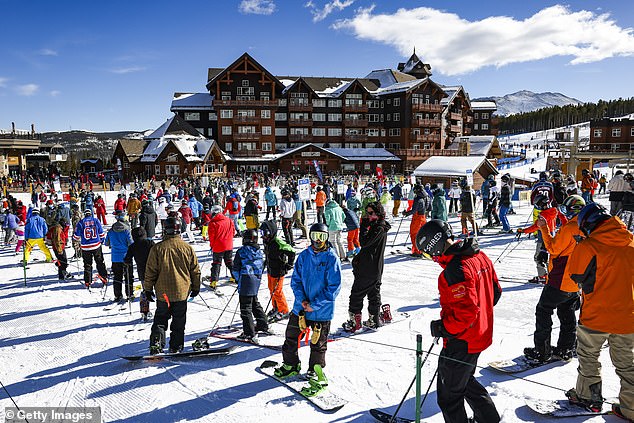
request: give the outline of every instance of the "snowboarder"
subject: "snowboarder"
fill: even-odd
[[[426,214],[431,204],[431,200],[421,185],[418,184],[414,186],[413,190],[415,194],[414,202],[411,210],[403,212],[404,216],[412,215],[412,220],[410,226],[410,237],[412,241],[412,256],[417,257],[422,257],[422,254],[415,243],[416,235],[421,227],[426,223]]]
[[[209,224],[208,231],[210,246],[212,253],[212,260],[210,284],[210,289],[215,289],[219,279],[221,265],[224,259],[225,266],[230,270],[233,266],[233,235],[234,227],[233,222],[222,213],[222,208],[218,205],[214,205],[211,210],[211,220]],[[234,281],[233,276],[230,280]]]
[[[443,269],[438,278],[441,310],[441,319],[432,321],[430,325],[432,337],[443,337],[443,348],[439,356],[437,386],[437,401],[446,422],[467,422],[464,400],[468,402],[474,413],[475,421],[491,423],[500,422],[500,417],[492,400],[484,387],[473,377],[480,353],[492,344],[493,326],[493,308],[500,298],[502,291],[492,262],[479,248],[477,240],[471,238],[455,241],[451,228],[448,223],[438,220],[431,220],[421,228],[416,237],[416,243],[420,251],[437,261]]]
[[[632,314],[634,303],[632,292],[634,285],[634,274],[631,269],[634,258],[634,235],[626,229],[618,217],[612,217],[605,208],[595,203],[590,203],[585,206],[577,216],[578,228],[586,235],[586,239],[579,243],[570,256],[568,263],[568,273],[573,281],[580,285],[582,293],[582,304],[577,332],[578,376],[575,388],[571,389],[567,394],[571,402],[575,402],[592,410],[601,410],[603,401],[601,377],[601,365],[598,359],[603,345],[607,340],[611,359],[621,383],[619,398],[620,404],[613,404],[612,411],[625,419],[634,420],[634,367],[632,363],[632,354],[634,342],[634,321]]]
[[[77,223],[73,235],[73,239],[79,241],[81,247],[84,266],[84,282],[87,287],[90,287],[92,280],[92,264],[94,259],[96,264],[99,278],[105,284],[108,276],[106,266],[104,260],[101,246],[105,236],[101,223],[95,218],[94,218],[90,209],[84,210],[84,218]]]
[[[275,377],[284,378],[299,374],[301,367],[298,352],[299,337],[311,330],[309,367],[308,374],[309,384],[301,390],[304,396],[315,396],[327,388],[328,382],[324,372],[328,335],[334,312],[335,301],[341,289],[341,266],[336,254],[328,242],[328,227],[322,223],[316,223],[311,226],[309,233],[311,245],[301,252],[296,261],[291,281],[291,287],[295,297],[293,309],[286,330],[284,344],[282,348],[283,364],[275,370]]]
[[[295,253],[292,247],[277,237],[277,227],[274,220],[265,220],[260,227],[266,260],[268,279],[268,287],[270,292],[272,308],[267,316],[270,321],[278,321],[288,317],[289,313],[289,308],[283,291],[284,277],[293,267],[295,259]]]
[[[349,300],[349,320],[342,325],[344,329],[351,332],[361,329],[362,323],[361,315],[364,298],[368,296],[368,309],[369,319],[363,323],[366,327],[375,328],[382,326],[384,320],[392,320],[387,316],[381,315],[381,297],[380,290],[384,264],[384,252],[387,240],[387,234],[391,226],[385,219],[385,210],[379,202],[374,202],[367,205],[365,212],[366,217],[362,218],[360,223],[361,231],[360,237],[361,243],[361,248],[352,261],[354,279]]]
[[[115,217],[116,221],[108,231],[105,240],[105,245],[111,248],[111,256],[113,280],[114,302],[119,302],[123,300],[122,287],[125,281],[125,293],[128,300],[133,299],[133,274],[132,267],[125,264],[124,258],[127,253],[129,246],[133,243],[129,227],[125,220],[125,213],[122,211],[118,211]]]

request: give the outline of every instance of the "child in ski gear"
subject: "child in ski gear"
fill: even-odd
[[[66,220],[62,218],[60,221],[55,221],[49,229],[47,236],[51,241],[52,245],[52,249],[57,259],[56,264],[58,268],[58,279],[63,280],[71,278],[73,276],[67,271],[68,265],[68,260],[65,252],[65,248],[68,237],[68,228]]]
[[[17,242],[15,250],[15,251],[16,256],[23,247],[25,242],[25,222],[21,221],[19,222],[18,223],[18,227],[16,228]]]
[[[479,248],[477,241],[473,238],[455,241],[449,223],[438,220],[431,220],[419,230],[416,239],[419,250],[437,262],[443,269],[438,278],[438,287],[440,295],[441,319],[432,321],[430,325],[432,337],[443,337],[443,348],[439,356],[437,386],[437,401],[446,422],[468,422],[464,404],[466,399],[474,412],[475,421],[493,423],[500,422],[500,417],[487,391],[473,376],[475,371],[480,353],[492,344],[493,326],[493,308],[500,298],[502,291],[492,262]]]
[[[211,290],[215,288],[219,279],[221,265],[224,259],[225,266],[230,270],[233,266],[233,241],[234,227],[233,222],[222,213],[222,208],[218,205],[214,205],[211,210],[212,217],[208,227],[208,233],[210,245],[213,254],[212,259],[210,286]]]
[[[603,401],[601,375],[601,365],[598,359],[603,345],[607,341],[610,351],[610,357],[621,382],[619,397],[620,404],[613,406],[613,411],[630,420],[634,420],[634,368],[632,359],[634,340],[634,299],[632,293],[634,286],[634,273],[631,266],[634,261],[634,235],[628,231],[618,217],[613,217],[601,206],[595,203],[590,203],[585,206],[577,216],[577,222],[580,230],[586,235],[586,239],[579,243],[569,257],[567,272],[571,279],[580,285],[582,293],[582,304],[577,332],[578,376],[575,388],[566,393],[570,399],[594,410],[600,410]]]
[[[426,214],[431,205],[431,201],[426,192],[420,184],[414,186],[413,190],[415,194],[414,202],[411,210],[403,212],[404,216],[412,215],[412,220],[410,226],[410,237],[412,241],[412,256],[421,258],[422,254],[418,249],[415,241],[416,235],[421,227],[426,223]]]
[[[266,220],[269,220],[269,215],[272,211],[273,220],[277,219],[276,218],[276,208],[278,204],[277,197],[273,191],[270,186],[267,186],[265,192],[264,198],[267,206],[266,215]]]
[[[469,234],[467,223],[470,221],[474,236],[479,234],[479,229],[476,224],[474,217],[474,210],[476,206],[476,198],[475,193],[471,192],[471,187],[465,183],[462,188],[462,191],[460,199],[461,215],[461,222],[462,234],[467,235]]]
[[[432,186],[432,191],[433,195],[431,217],[433,219],[439,219],[447,222],[447,209],[444,189],[441,188],[434,184]]]
[[[344,261],[347,260],[343,246],[342,235],[341,237],[342,230],[345,226],[344,222],[345,214],[335,200],[329,200],[326,205],[325,210],[325,221],[329,231],[329,241],[333,246],[338,254],[339,258]]]
[[[269,321],[277,321],[288,317],[289,313],[289,308],[283,291],[284,277],[293,267],[295,260],[295,253],[292,247],[277,237],[277,227],[274,220],[265,220],[260,227],[266,258],[266,262],[268,278],[268,286],[271,296],[271,300],[272,308],[268,315]]]
[[[238,290],[240,310],[240,314],[243,325],[243,331],[238,337],[238,339],[255,342],[257,339],[257,332],[264,332],[268,331],[268,326],[267,317],[263,309],[258,300],[257,294],[259,289],[264,268],[264,254],[260,249],[258,245],[258,240],[257,231],[253,229],[246,229],[243,234],[243,245],[237,251],[233,263],[232,273],[234,278],[238,284]],[[257,324],[254,325],[254,317]]]
[[[128,248],[127,252],[124,258],[124,263],[131,269],[133,265],[133,258],[136,263],[138,278],[143,284],[145,277],[145,269],[150,249],[155,245],[154,241],[148,238],[144,228],[140,226],[131,230],[131,232],[133,243]]]
[[[359,232],[360,225],[358,216],[355,212],[347,208],[346,203],[342,200],[342,209],[345,215],[344,224],[346,225],[347,233],[347,257],[349,258],[357,254],[360,249]]]
[[[342,325],[344,329],[353,332],[361,328],[361,315],[364,298],[368,296],[368,310],[369,318],[364,324],[371,328],[378,328],[383,324],[380,313],[381,309],[381,296],[380,291],[384,262],[384,252],[390,225],[385,219],[385,210],[379,202],[374,202],[367,205],[365,215],[360,222],[361,232],[361,248],[352,261],[354,279],[349,300],[349,320]]]
[[[259,227],[259,219],[258,215],[259,211],[257,192],[255,191],[248,194],[246,198],[245,205],[243,212],[245,219],[247,229],[256,229],[256,232]]]
[[[105,245],[111,248],[111,256],[113,280],[114,300],[116,302],[123,300],[122,290],[122,286],[125,281],[125,294],[129,300],[133,295],[133,271],[132,266],[127,266],[124,260],[125,255],[127,254],[128,248],[132,243],[132,239],[129,226],[125,221],[125,215],[122,211],[118,211],[116,215],[116,221],[108,231],[105,240]]]
[[[88,288],[92,282],[92,266],[93,260],[95,261],[99,277],[105,285],[108,275],[104,260],[101,246],[105,236],[100,222],[92,216],[92,212],[87,208],[84,212],[84,218],[77,223],[73,235],[73,239],[80,242],[84,267],[84,283]]]
[[[118,194],[117,197],[118,197],[114,204],[114,210],[115,212],[120,211],[125,211],[127,207],[126,201],[123,195],[124,194]]]
[[[322,223],[316,223],[311,226],[309,234],[311,245],[301,252],[296,261],[291,281],[291,286],[295,297],[293,309],[286,329],[285,340],[282,348],[283,364],[275,370],[275,376],[283,378],[298,374],[301,368],[298,352],[299,336],[312,329],[313,333],[310,344],[309,375],[311,381],[303,393],[307,395],[314,395],[327,387],[327,380],[323,372],[327,347],[327,340],[331,321],[334,314],[334,304],[341,288],[341,270],[340,263],[335,252],[330,246],[328,239],[328,227]]]
[[[576,320],[575,311],[579,309],[579,288],[567,273],[567,265],[569,257],[577,243],[577,239],[583,236],[577,225],[577,215],[585,205],[585,201],[579,196],[573,195],[564,200],[562,206],[566,211],[566,217],[570,220],[560,228],[558,233],[554,236],[548,227],[546,220],[541,215],[536,224],[540,229],[545,248],[550,254],[547,283],[543,289],[538,303],[536,307],[536,329],[534,335],[534,348],[525,348],[524,353],[527,358],[541,362],[547,362],[554,356],[559,359],[568,361],[573,358],[576,341]],[[551,350],[552,313],[556,308],[560,326],[558,341],[556,347]]]
[[[24,263],[28,263],[31,252],[34,246],[38,246],[45,256],[47,262],[52,262],[52,256],[44,241],[44,238],[48,232],[48,227],[44,219],[39,214],[39,209],[33,208],[31,217],[27,221],[25,227],[25,237],[26,241],[24,255]]]
[[[200,292],[200,271],[196,254],[191,246],[183,241],[180,236],[180,220],[175,217],[168,217],[164,228],[163,241],[157,244],[150,249],[147,261],[143,286],[146,297],[151,301],[156,291],[157,306],[151,331],[150,340],[150,354],[160,354],[165,346],[165,335],[169,319],[172,318],[169,346],[170,353],[177,353],[183,350],[188,296],[194,298]]]

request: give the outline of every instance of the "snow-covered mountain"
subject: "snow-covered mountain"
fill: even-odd
[[[517,92],[500,97],[496,96],[476,99],[473,101],[494,100],[497,104],[497,110],[496,114],[503,116],[519,113],[532,111],[551,106],[577,105],[583,103],[575,98],[568,97],[560,93],[547,92],[541,93],[536,93],[526,90],[522,90]]]

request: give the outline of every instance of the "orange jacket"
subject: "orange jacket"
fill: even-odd
[[[315,203],[317,207],[324,207],[326,202],[326,195],[324,191],[318,191],[316,194]]]
[[[583,177],[581,187],[582,192],[591,191],[593,191],[595,187],[595,182],[594,178],[590,175],[586,175],[588,176]]]
[[[568,276],[581,286],[583,299],[580,317],[580,323],[588,328],[606,333],[621,334],[634,334],[634,272],[632,268],[634,261],[634,235],[626,229],[622,221],[617,217],[612,217],[596,227],[590,236],[576,246],[568,261]]]
[[[555,207],[551,207],[551,208],[544,210],[539,213],[539,216],[543,216],[546,221],[548,227],[551,232],[554,232],[556,228],[556,221],[558,217],[562,224],[562,225],[568,222],[567,218]],[[521,230],[522,233],[531,233],[536,231],[539,229],[536,223],[528,227]]]
[[[128,202],[127,207],[127,211],[128,215],[134,215],[138,214],[141,209],[141,203],[138,199],[134,198],[130,198]]]
[[[577,283],[572,280],[567,273],[567,265],[569,257],[575,248],[577,244],[576,236],[584,237],[578,227],[577,218],[576,216],[560,228],[557,234],[553,237],[546,226],[540,228],[545,248],[550,254],[548,280],[547,284],[564,292],[577,292],[579,289]]]

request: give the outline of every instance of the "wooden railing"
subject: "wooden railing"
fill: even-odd
[[[413,119],[412,122],[412,126],[415,127],[440,127],[441,125],[441,120],[437,119]]]
[[[343,106],[344,112],[355,113],[353,112],[360,113],[367,113],[369,109],[368,105],[366,104],[344,104]]]
[[[364,127],[362,128],[368,127],[368,120],[366,119],[344,119],[343,122],[344,126],[351,127]]]
[[[278,101],[268,100],[213,100],[213,107],[240,107],[244,106],[259,107],[278,107]]]
[[[261,150],[257,150],[241,149],[242,150],[237,150],[232,153],[234,157],[260,157],[262,156],[262,152]]]
[[[405,157],[420,157],[443,156],[460,156],[461,154],[458,150],[438,149],[388,149],[389,151],[398,156]]]
[[[438,134],[410,134],[410,141],[417,142],[439,142],[440,140],[440,135]]]
[[[289,142],[310,142],[314,139],[312,135],[300,134],[288,134]]]
[[[449,118],[452,120],[460,120],[462,119],[462,115],[461,113],[451,112],[449,114]]]
[[[256,123],[256,124],[261,122],[261,118],[257,116],[234,116],[233,120],[235,124],[236,123]]]
[[[436,104],[416,103],[412,103],[412,109],[413,111],[434,112],[441,112],[443,108],[444,107],[440,104]]]
[[[289,126],[312,126],[314,120],[310,119],[303,119],[289,118],[288,121]]]
[[[233,136],[234,140],[240,140],[238,141],[249,140],[259,140],[261,136],[261,133],[235,133]]]

